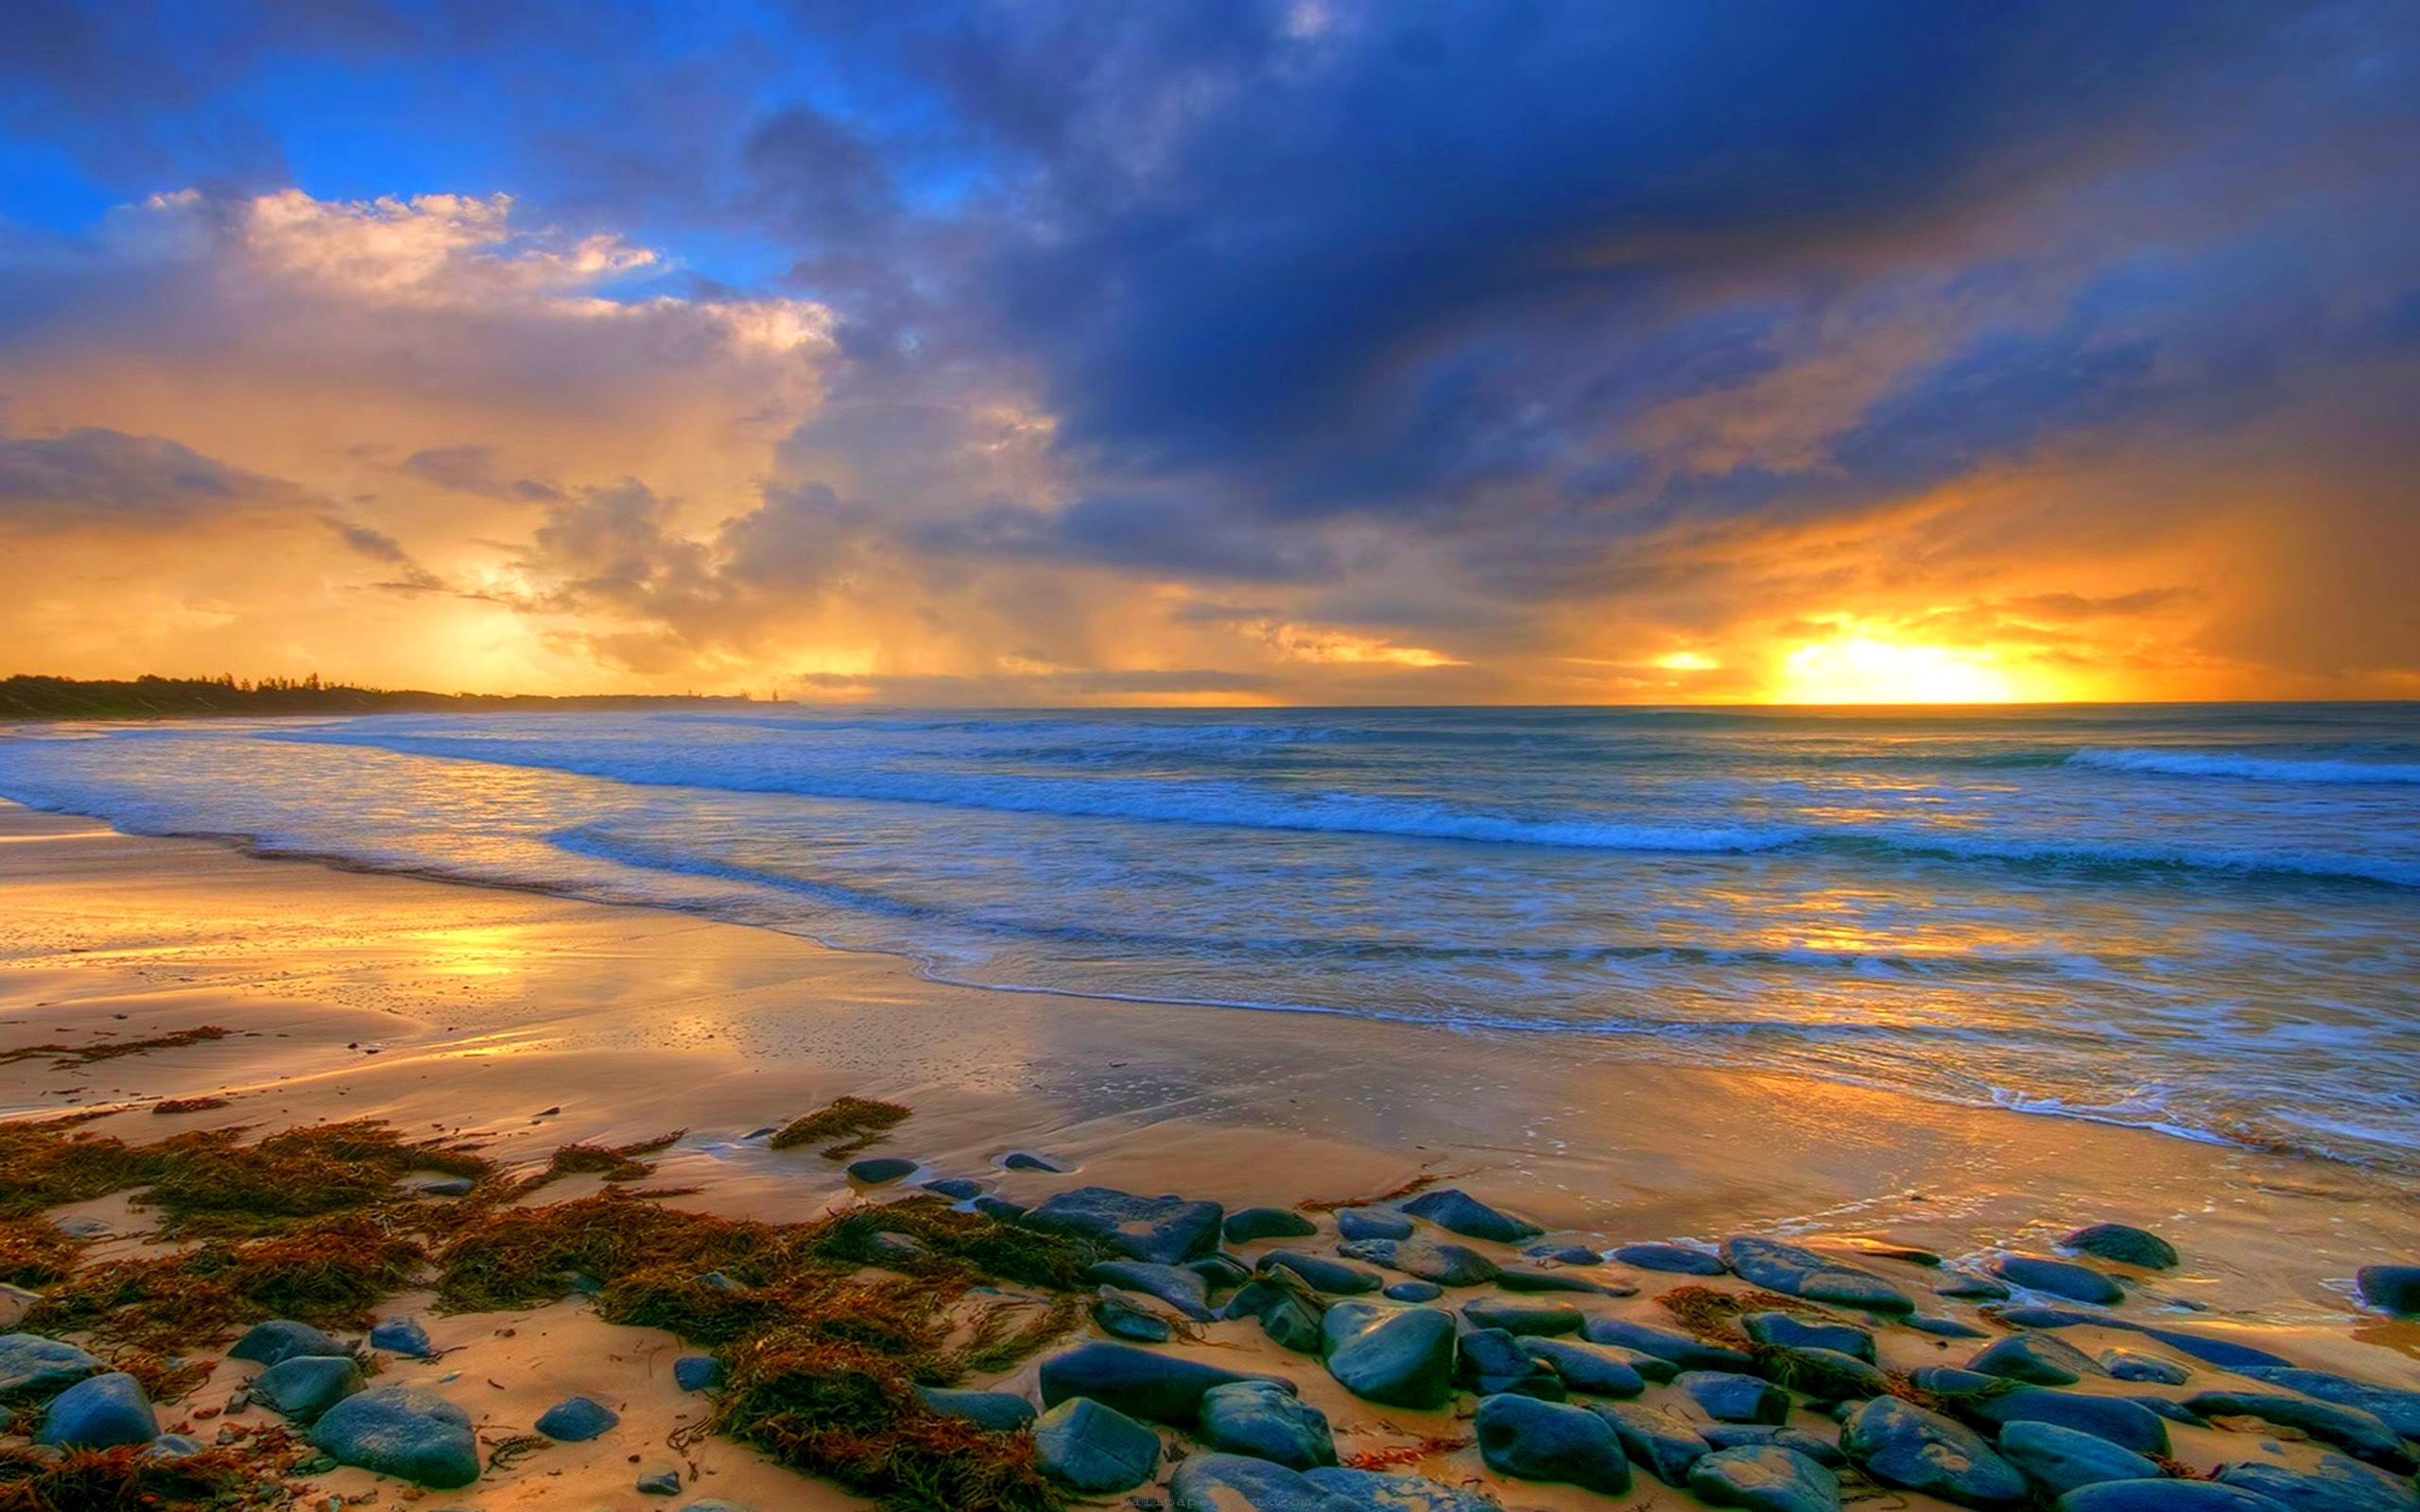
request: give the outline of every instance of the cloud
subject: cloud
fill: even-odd
[[[47,438],[0,438],[0,525],[28,530],[171,529],[236,513],[292,503],[290,486],[223,464],[162,437],[133,435],[88,426]]]

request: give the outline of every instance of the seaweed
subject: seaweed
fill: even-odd
[[[516,1201],[564,1177],[596,1173],[611,1184],[644,1178],[652,1174],[653,1167],[637,1157],[656,1154],[671,1146],[687,1132],[685,1128],[615,1147],[576,1143],[556,1149],[545,1167],[516,1181],[501,1194],[502,1200]]]
[[[57,1067],[73,1067],[156,1050],[178,1048],[225,1038],[233,1032],[221,1026],[208,1025],[134,1040],[107,1040],[81,1046],[54,1043],[22,1046],[0,1051],[0,1064],[50,1056]]]
[[[431,1169],[477,1179],[493,1173],[493,1163],[453,1142],[406,1140],[378,1120],[360,1120],[284,1130],[249,1144],[239,1143],[242,1128],[179,1136],[153,1148],[164,1152],[161,1167],[139,1201],[163,1210],[182,1231],[257,1232],[275,1228],[294,1220],[411,1200],[395,1186],[407,1172]]]
[[[150,1455],[143,1444],[102,1450],[79,1449],[55,1453],[21,1445],[0,1446],[0,1512],[227,1512],[285,1504],[293,1493],[280,1479],[300,1456],[291,1439],[280,1430],[269,1429],[251,1436],[242,1446],[216,1446],[174,1458]]]
[[[230,1106],[230,1099],[213,1095],[163,1099],[153,1105],[150,1110],[155,1114],[166,1115],[213,1110]]]
[[[325,1327],[366,1327],[372,1303],[405,1286],[426,1255],[419,1242],[357,1213],[328,1218],[271,1236],[247,1241],[216,1239],[175,1253],[112,1260],[77,1270],[28,1311],[23,1325],[32,1332],[83,1331],[97,1339],[187,1351],[227,1336],[233,1323],[285,1316]]]
[[[1779,1311],[1826,1317],[1835,1315],[1801,1298],[1763,1290],[1726,1291],[1700,1285],[1685,1285],[1660,1295],[1654,1299],[1670,1313],[1687,1332],[1701,1338],[1754,1352],[1754,1347],[1737,1326],[1737,1317],[1749,1313]]]
[[[1370,1206],[1414,1196],[1441,1181],[1470,1174],[1468,1170],[1457,1173],[1426,1172],[1412,1177],[1383,1193],[1344,1198],[1312,1199],[1298,1202],[1295,1206],[1303,1211],[1325,1212],[1350,1208]]]
[[[0,1216],[29,1216],[51,1207],[96,1198],[154,1179],[164,1165],[164,1146],[131,1146],[115,1138],[80,1131],[79,1125],[106,1113],[91,1112],[54,1118],[0,1124]]]
[[[71,1271],[82,1247],[82,1242],[69,1236],[44,1218],[0,1217],[0,1282],[27,1287],[45,1285]]]
[[[869,1146],[911,1114],[911,1109],[899,1104],[843,1095],[825,1107],[790,1122],[768,1138],[769,1148],[785,1149],[822,1140],[839,1139],[821,1151],[825,1158],[839,1160]]]

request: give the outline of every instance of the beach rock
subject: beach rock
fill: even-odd
[[[2120,1395],[2113,1394],[2115,1399],[2130,1401],[2171,1422],[2196,1427],[2211,1426],[2206,1418],[2172,1399],[2153,1394],[2139,1394]]]
[[[2356,1274],[2357,1289],[2362,1299],[2374,1307],[2402,1316],[2420,1316],[2420,1264],[2381,1264],[2362,1267]]]
[[[669,1496],[678,1495],[682,1487],[682,1479],[679,1469],[666,1469],[642,1473],[635,1481],[635,1490],[644,1495]]]
[[[1886,1394],[1891,1387],[1887,1377],[1874,1364],[1833,1349],[1799,1348],[1770,1350],[1758,1363],[1759,1372],[1773,1383],[1822,1400],[1858,1400]]]
[[[1702,1435],[1714,1450],[1770,1444],[1799,1453],[1828,1469],[1841,1469],[1848,1463],[1836,1443],[1801,1429],[1765,1424],[1717,1424],[1706,1427]]]
[[[980,1182],[968,1177],[939,1177],[922,1183],[923,1188],[954,1202],[971,1201],[982,1194],[984,1188]]]
[[[2100,1366],[2079,1349],[2048,1332],[2027,1332],[2004,1337],[1977,1353],[1965,1366],[1971,1371],[2036,1385],[2056,1386],[2075,1384],[2086,1376],[2104,1374]]]
[[[1698,1276],[1718,1276],[1726,1274],[1728,1268],[1718,1256],[1694,1247],[1660,1243],[1643,1243],[1617,1246],[1609,1255],[1610,1260],[1636,1268],[1659,1272]]]
[[[2021,1421],[2009,1424],[1998,1435],[1997,1452],[2030,1480],[2048,1500],[2083,1486],[2102,1482],[2157,1478],[2162,1472],[2155,1462],[2095,1436],[2046,1422]]]
[[[0,1336],[0,1398],[43,1397],[103,1371],[102,1361],[75,1346],[35,1334],[20,1332]]]
[[[2220,1482],[2264,1496],[2295,1512],[2411,1512],[2420,1507],[2420,1494],[2410,1483],[2341,1454],[2324,1453],[2308,1468],[2291,1468],[2266,1462],[2242,1462],[2222,1466],[2216,1476]]]
[[[1457,1189],[1439,1189],[1423,1194],[1401,1205],[1401,1211],[1465,1236],[1512,1245],[1543,1234],[1544,1229],[1530,1222],[1506,1214]]]
[[[2420,1391],[2386,1387],[2323,1371],[2300,1368],[2254,1366],[2238,1372],[2265,1383],[2283,1386],[2309,1397],[2371,1413],[2405,1438],[2420,1439]]]
[[[1704,1342],[1687,1334],[1648,1324],[1604,1316],[1590,1316],[1582,1323],[1582,1337],[1592,1343],[1627,1349],[1668,1361],[1680,1369],[1747,1370],[1754,1367],[1754,1359],[1743,1351]]]
[[[1864,1402],[1844,1423],[1841,1448],[1851,1462],[1876,1482],[1978,1508],[2014,1507],[2026,1502],[2029,1487],[2023,1476],[1970,1429],[1946,1418],[1890,1396]]]
[[[400,1386],[375,1388],[350,1396],[324,1413],[310,1431],[312,1444],[340,1463],[441,1489],[458,1488],[477,1478],[480,1466],[479,1449],[468,1417],[460,1408],[427,1391]]]
[[[1087,1268],[1085,1279],[1156,1297],[1193,1321],[1209,1321],[1216,1315],[1208,1304],[1207,1285],[1201,1277],[1194,1272],[1169,1264],[1127,1260],[1099,1262]]]
[[[1954,1406],[1968,1399],[1996,1395],[2014,1388],[2013,1383],[2001,1379],[1953,1366],[1921,1366],[1910,1372],[1910,1380],[1918,1388]]]
[[[2092,1304],[2108,1305],[2124,1300],[2124,1291],[2115,1280],[2100,1272],[2071,1263],[2022,1255],[2008,1255],[1996,1258],[1991,1264],[1994,1274],[2011,1286]]]
[[[380,1321],[369,1332],[368,1342],[372,1348],[417,1359],[434,1358],[436,1353],[425,1329],[415,1319],[398,1318]]]
[[[1495,1297],[1478,1297],[1464,1303],[1460,1312],[1473,1329],[1497,1329],[1512,1334],[1527,1336],[1557,1336],[1578,1332],[1588,1318],[1577,1306],[1559,1302],[1525,1302]]]
[[[1212,1291],[1239,1287],[1249,1282],[1253,1274],[1253,1270],[1223,1253],[1215,1252],[1184,1263],[1181,1267],[1201,1277]]]
[[[1458,1342],[1456,1380],[1480,1397],[1509,1392],[1559,1402],[1568,1396],[1564,1382],[1549,1366],[1527,1354],[1513,1335],[1496,1328],[1466,1332]]]
[[[126,1372],[110,1372],[89,1377],[66,1388],[50,1401],[35,1442],[53,1448],[105,1449],[149,1442],[161,1433],[156,1416],[140,1384]]]
[[[1174,1337],[1174,1328],[1168,1320],[1137,1305],[1112,1287],[1103,1287],[1100,1296],[1090,1305],[1089,1315],[1095,1324],[1113,1336],[1137,1343],[1167,1343]]]
[[[2103,1351],[2098,1363],[2115,1380],[2165,1384],[2183,1384],[2192,1373],[2183,1366],[2140,1352],[2118,1349]]]
[[[1443,1404],[1452,1392],[1456,1349],[1454,1318],[1438,1308],[1389,1306],[1366,1301],[1340,1301],[1328,1308],[1322,1327],[1328,1372],[1356,1395],[1386,1405],[1430,1409]]]
[[[1935,1295],[1945,1298],[1984,1301],[1999,1301],[2008,1299],[2012,1294],[2006,1285],[1986,1278],[1960,1275],[1934,1289]]]
[[[296,1355],[337,1356],[349,1352],[337,1341],[317,1328],[297,1321],[281,1319],[259,1323],[244,1333],[228,1352],[228,1358],[268,1366]]]
[[[145,1448],[143,1458],[154,1460],[172,1460],[185,1458],[201,1452],[206,1447],[198,1440],[186,1435],[169,1433],[160,1435]]]
[[[1941,1337],[1958,1339],[1977,1339],[1989,1337],[1989,1332],[1952,1317],[1913,1314],[1902,1320],[1905,1326],[1914,1331]]]
[[[1498,1504],[1490,1498],[1415,1474],[1392,1474],[1376,1471],[1340,1468],[1322,1468],[1305,1472],[1304,1479],[1318,1489],[1341,1500],[1358,1512],[1502,1512]]]
[[[1631,1470],[1620,1442],[1607,1420],[1583,1408],[1512,1395],[1487,1397],[1480,1402],[1474,1422],[1482,1460],[1493,1472],[1523,1479],[1568,1483],[1607,1495],[1624,1495],[1631,1487]]]
[[[1084,1495],[1107,1495],[1126,1491],[1152,1478],[1161,1458],[1161,1439],[1150,1428],[1098,1401],[1080,1396],[1058,1403],[1033,1423],[1032,1437],[1038,1462],[1045,1475]]]
[[[417,1183],[410,1189],[422,1196],[453,1198],[466,1196],[475,1190],[475,1179],[466,1177],[444,1177]]]
[[[1631,1364],[1628,1352],[1575,1341],[1532,1337],[1518,1340],[1524,1353],[1552,1368],[1568,1390],[1621,1398],[1637,1397],[1644,1389],[1646,1378]]]
[[[1634,1402],[1595,1402],[1586,1408],[1600,1418],[1615,1434],[1626,1456],[1667,1486],[1685,1487],[1689,1469],[1712,1448],[1694,1424],[1669,1409]]]
[[[999,1158],[998,1163],[1003,1169],[1014,1171],[1034,1171],[1060,1174],[1072,1170],[1072,1166],[1055,1159],[1029,1151],[1018,1150],[1010,1152]]]
[[[1255,1207],[1239,1210],[1225,1218],[1222,1227],[1224,1237],[1229,1243],[1243,1244],[1264,1239],[1311,1236],[1318,1232],[1316,1223],[1290,1210],[1272,1207]]]
[[[1707,1417],[1719,1422],[1779,1424],[1787,1418],[1791,1404],[1789,1393],[1753,1376],[1722,1371],[1688,1371],[1678,1376],[1674,1383]]]
[[[1170,1265],[1210,1252],[1215,1246],[1223,1214],[1219,1204],[1169,1195],[1145,1197],[1102,1187],[1085,1187],[1052,1195],[1023,1217],[1026,1225],[1038,1229],[1097,1240],[1133,1259]]]
[[[1230,1299],[1222,1314],[1229,1318],[1254,1316],[1267,1336],[1283,1347],[1303,1353],[1319,1353],[1323,1346],[1322,1327],[1328,1305],[1303,1278],[1290,1269],[1278,1266],[1250,1281]]]
[[[752,1512],[752,1508],[718,1498],[707,1498],[688,1502],[678,1512]]]
[[[929,1246],[912,1235],[888,1230],[878,1230],[867,1238],[866,1248],[873,1261],[893,1264],[906,1263],[930,1259],[931,1253]]]
[[[1545,1293],[1604,1294],[1607,1288],[1599,1282],[1566,1269],[1551,1266],[1507,1264],[1499,1267],[1495,1284],[1506,1291],[1530,1294]],[[1625,1296],[1634,1289],[1623,1287],[1621,1291]]]
[[[1342,1209],[1334,1213],[1340,1238],[1349,1241],[1371,1239],[1387,1240],[1403,1240],[1412,1237],[1415,1228],[1411,1220],[1399,1213],[1380,1209]]]
[[[1603,1256],[1596,1249],[1576,1243],[1560,1245],[1547,1244],[1531,1246],[1524,1249],[1523,1254],[1533,1259],[1551,1261],[1564,1265],[1593,1266],[1601,1263]]]
[[[1914,1302],[1895,1285],[1874,1273],[1829,1259],[1809,1249],[1777,1241],[1750,1238],[1726,1239],[1721,1249],[1722,1260],[1736,1273],[1755,1285],[1806,1299],[1888,1314],[1911,1313]]]
[[[1340,1255],[1395,1270],[1444,1286],[1473,1286],[1492,1281],[1499,1270],[1495,1263],[1474,1249],[1451,1243],[1427,1244],[1419,1242],[1376,1239],[1347,1242],[1339,1246]]]
[[[1443,1289],[1435,1283],[1415,1279],[1393,1282],[1383,1288],[1381,1295],[1389,1299],[1401,1302],[1415,1303],[1434,1300],[1443,1295]]]
[[[2147,1230],[2123,1224],[2102,1223],[2084,1227],[2066,1236],[2064,1247],[2109,1261],[2149,1269],[2173,1269],[2179,1263],[2179,1255],[2170,1244]]]
[[[1820,1349],[1847,1354],[1871,1364],[1876,1358],[1876,1343],[1872,1332],[1847,1324],[1804,1321],[1784,1312],[1758,1312],[1740,1316],[1738,1326],[1751,1340],[1770,1347]]]
[[[252,1396],[290,1418],[306,1423],[315,1420],[329,1408],[362,1388],[364,1382],[360,1368],[351,1356],[289,1356],[259,1373],[248,1385]]]
[[[1192,1454],[1180,1463],[1167,1483],[1170,1512],[1359,1512],[1362,1504],[1324,1489],[1306,1474],[1263,1459],[1216,1452]]]
[[[2080,1487],[2058,1498],[2054,1512],[2279,1512],[2278,1503],[2241,1488],[2215,1482],[2165,1479],[2102,1482]]]
[[[918,1386],[915,1393],[926,1408],[941,1416],[962,1419],[982,1428],[996,1431],[1015,1431],[1036,1420],[1035,1408],[1024,1398],[1010,1392]]]
[[[1041,1397],[1047,1407],[1076,1397],[1088,1397],[1137,1418],[1178,1425],[1190,1424],[1203,1394],[1219,1385],[1249,1380],[1272,1381],[1290,1389],[1292,1383],[1279,1377],[1246,1374],[1125,1345],[1096,1341],[1081,1345],[1045,1360],[1040,1369]]]
[[[2285,1393],[2221,1390],[2200,1392],[2185,1399],[2183,1406],[2205,1417],[2250,1417],[2296,1431],[2338,1448],[2356,1457],[2401,1474],[2411,1472],[2415,1463],[2403,1447],[2401,1436],[2377,1417],[2361,1409]]]
[[[1323,1413],[1268,1383],[1247,1382],[1214,1388],[1202,1397],[1197,1435],[1217,1450],[1261,1458],[1300,1470],[1336,1464],[1337,1456],[1327,1418]]]
[[[2165,1420],[2139,1404],[2123,1400],[2029,1386],[2019,1386],[1997,1394],[1966,1399],[1959,1403],[1959,1410],[1979,1420],[2003,1427],[2020,1421],[2046,1422],[2091,1435],[2142,1454],[2166,1455],[2170,1446]]]
[[[1754,1512],[1838,1512],[1841,1501],[1838,1478],[1830,1469],[1777,1444],[1722,1449],[1701,1457],[1690,1469],[1687,1487],[1702,1500],[1714,1506],[1744,1508]]]
[[[674,1381],[678,1388],[684,1392],[699,1392],[716,1389],[723,1383],[724,1370],[720,1361],[712,1356],[700,1355],[677,1357],[673,1365]]]
[[[1263,1272],[1279,1267],[1292,1272],[1320,1293],[1340,1296],[1359,1295],[1378,1291],[1386,1280],[1378,1271],[1342,1261],[1285,1250],[1273,1250],[1261,1257],[1257,1269]]]
[[[597,1438],[620,1423],[618,1414],[589,1397],[576,1396],[551,1406],[535,1420],[534,1427],[538,1433],[559,1442],[586,1442]]]
[[[2224,1369],[2238,1370],[2250,1367],[2291,1367],[2292,1362],[2272,1352],[2231,1340],[2144,1324],[2104,1313],[2089,1313],[2052,1307],[2026,1306],[1997,1309],[1996,1319],[2011,1328],[2053,1329],[2078,1325],[2092,1325],[2128,1331],[2166,1345],[2194,1358]]]
[[[892,1156],[864,1158],[854,1161],[844,1167],[847,1179],[861,1185],[877,1186],[896,1182],[914,1173],[920,1166],[914,1160]]]

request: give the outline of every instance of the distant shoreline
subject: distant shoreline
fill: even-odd
[[[399,713],[493,713],[596,712],[668,708],[722,708],[761,702],[736,695],[500,695],[380,689],[307,679],[244,682],[230,679],[171,679],[147,676],[131,679],[81,679],[19,675],[0,679],[0,722],[72,719],[125,720]]]

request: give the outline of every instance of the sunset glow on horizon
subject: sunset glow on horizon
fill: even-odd
[[[372,0],[355,23],[42,2],[0,117],[0,574],[9,670],[85,677],[300,674],[445,691],[744,693],[804,701],[921,704],[1928,703],[2420,696],[2420,297],[2411,12],[2362,3],[2211,9],[2186,27],[2152,6],[1773,8],[1747,36],[1694,8],[1032,7],[839,21],[749,5],[588,26],[514,0],[474,26],[444,8]],[[2087,58],[2070,79],[2009,61]]]

